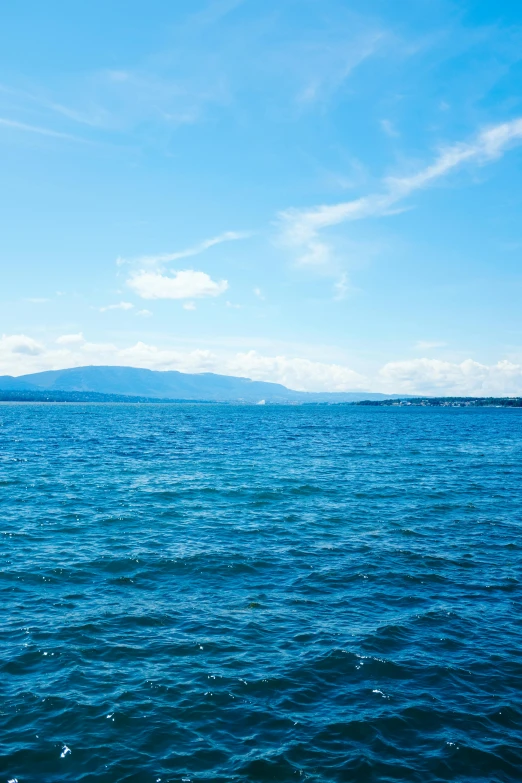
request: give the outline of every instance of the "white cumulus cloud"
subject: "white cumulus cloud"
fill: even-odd
[[[522,365],[503,360],[489,366],[470,359],[455,363],[436,359],[420,358],[419,359],[400,361],[387,363],[380,371],[379,375],[387,392],[465,396],[471,395],[484,396],[513,396],[522,394]]]
[[[318,391],[347,391],[367,388],[367,380],[360,374],[343,365],[322,363],[303,358],[280,356],[265,356],[253,351],[238,353],[227,364],[227,370],[230,374],[248,377],[252,379],[277,382],[295,390]]]
[[[141,297],[145,299],[189,299],[218,296],[228,289],[228,284],[227,280],[214,281],[207,273],[193,270],[183,270],[175,272],[170,275],[147,271],[141,271],[132,275],[127,282],[130,287]]]
[[[3,335],[0,341],[0,355],[11,354],[15,354],[27,356],[38,356],[46,350],[43,345],[32,338],[22,334],[19,335]]]
[[[114,365],[135,366],[156,370],[176,370],[189,373],[216,371],[216,367],[219,366],[219,359],[212,351],[200,349],[186,351],[160,348],[140,341],[134,345],[118,351],[115,357]]]
[[[82,332],[79,333],[63,335],[57,338],[55,342],[60,345],[77,345],[85,343],[85,339]]]

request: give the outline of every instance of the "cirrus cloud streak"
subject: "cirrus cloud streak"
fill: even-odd
[[[251,235],[247,232],[227,231],[219,235],[203,241],[193,246],[180,251],[170,253],[142,256],[132,259],[127,259],[119,257],[116,262],[118,266],[128,263],[135,264],[148,267],[162,265],[190,257],[198,255],[213,247],[223,243],[247,238]]]
[[[320,239],[320,231],[342,223],[387,215],[401,210],[399,203],[415,192],[428,187],[465,163],[485,164],[499,158],[509,147],[522,142],[522,117],[481,130],[471,142],[460,142],[443,149],[432,163],[411,175],[384,178],[382,191],[342,203],[318,206],[310,209],[289,209],[278,214],[284,243],[298,253],[298,262],[303,265],[323,265],[331,260],[332,253],[329,244]]]

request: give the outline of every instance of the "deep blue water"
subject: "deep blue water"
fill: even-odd
[[[331,407],[255,407],[176,405],[12,405],[0,405],[0,782],[101,781],[109,783],[196,781],[520,781],[522,777],[522,627],[521,622],[522,410]]]

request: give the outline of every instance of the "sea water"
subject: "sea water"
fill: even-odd
[[[522,628],[521,624],[522,410],[339,406],[113,405],[6,404],[0,406],[0,782],[97,781],[111,783],[187,781],[513,781],[522,780]]]

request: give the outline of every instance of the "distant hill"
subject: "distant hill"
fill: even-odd
[[[221,375],[211,373],[191,374],[174,371],[155,371],[138,368],[114,366],[89,366],[62,370],[40,372],[17,377],[0,375],[0,391],[55,392],[95,393],[99,394],[152,399],[222,402],[239,402],[258,403],[263,400],[268,403],[354,402],[364,400],[380,400],[398,396],[367,392],[311,393],[291,390],[281,384],[251,380],[247,378]]]
[[[15,377],[5,375],[7,376],[0,376],[0,390],[34,390],[37,388],[29,383],[25,382],[22,377]]]

